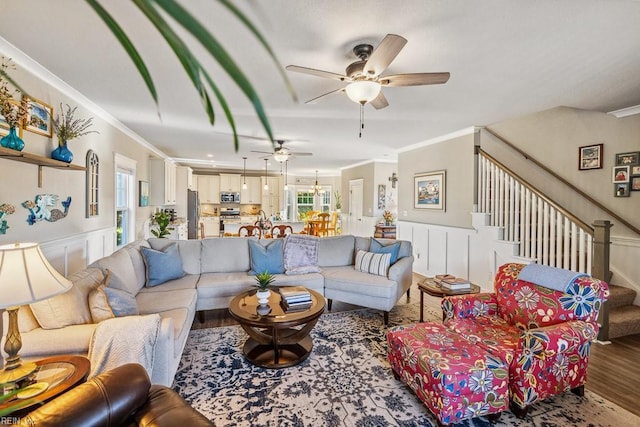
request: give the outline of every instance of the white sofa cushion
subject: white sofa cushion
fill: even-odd
[[[84,324],[93,322],[89,307],[88,298],[90,292],[97,288],[104,281],[104,275],[101,269],[97,268],[89,268],[77,272],[67,278],[74,284],[67,292],[30,305],[32,311],[39,325],[45,329],[56,329],[71,325]]]
[[[323,295],[324,295],[324,278],[321,273],[309,273],[307,274],[292,275],[280,274],[274,275],[275,279],[273,285],[277,287],[280,286],[290,286],[299,285],[316,291]]]
[[[331,289],[343,291],[353,294],[357,294],[380,298],[391,299],[395,301],[397,285],[395,281],[390,280],[386,277],[356,271],[353,266],[345,266],[343,267],[333,267],[323,268],[323,273],[325,281],[325,294],[328,294],[327,290]]]
[[[230,238],[210,238],[202,240],[201,273],[207,273],[248,272],[250,268],[250,257],[248,239],[244,238]]]
[[[88,346],[94,330],[98,324],[89,323],[91,324],[73,325],[58,329],[48,330],[41,328],[37,328],[29,332],[22,335],[22,348],[21,353],[32,359],[46,357],[57,354],[79,354],[86,355],[88,351]]]
[[[107,269],[111,271],[111,276],[109,286],[118,289],[128,292],[133,295],[137,294],[140,289],[134,265],[128,250],[124,248],[118,250],[109,256],[101,259],[90,265],[100,267],[105,273]]]
[[[140,314],[151,314],[178,308],[185,308],[189,309],[195,306],[197,295],[196,289],[183,289],[179,290],[154,292],[149,292],[141,293],[136,296],[137,307]]]
[[[137,280],[136,285],[139,290],[145,286],[146,280],[145,268],[144,261],[142,257],[141,248],[143,247],[150,248],[150,244],[145,240],[139,240],[127,245],[124,249],[128,251],[133,265]]]
[[[318,259],[318,265],[321,267],[345,266],[354,264],[355,246],[355,237],[351,235],[346,235],[340,236],[322,238],[319,242]],[[366,249],[368,251],[368,245]]]
[[[150,288],[146,287],[142,288],[139,293],[168,292],[181,289],[195,289],[197,283],[199,279],[199,274],[188,274],[178,279],[172,280],[156,286]]]

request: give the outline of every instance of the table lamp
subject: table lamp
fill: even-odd
[[[21,363],[18,353],[22,347],[17,318],[19,306],[39,301],[65,292],[72,287],[72,283],[54,269],[47,260],[37,243],[17,243],[13,244],[0,245],[0,309],[7,309],[9,322],[4,348],[7,354],[6,365],[0,373],[0,384],[15,382],[31,374],[35,369],[35,363]],[[0,319],[0,331],[2,325]]]

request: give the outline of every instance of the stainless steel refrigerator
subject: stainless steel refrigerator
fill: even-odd
[[[199,205],[198,192],[196,191],[188,190],[187,205],[188,234],[188,239],[198,239],[199,219]]]

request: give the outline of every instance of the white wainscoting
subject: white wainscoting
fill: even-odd
[[[88,265],[95,261],[112,253],[115,246],[115,229],[112,227],[79,234],[51,241],[41,242],[40,245],[44,254],[57,271],[66,276],[83,269]]]
[[[502,240],[503,232],[501,227],[491,226],[486,213],[471,213],[473,228],[469,229],[403,221],[397,223],[397,239],[412,241],[415,262],[412,271],[429,277],[445,273],[468,278],[473,282],[481,286],[484,291],[492,291],[495,272],[500,265],[511,262],[530,263],[536,260],[518,256],[518,244]],[[611,236],[610,268],[614,274],[611,283],[634,289],[638,293],[634,302],[640,306],[640,239]]]

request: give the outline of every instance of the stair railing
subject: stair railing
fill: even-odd
[[[502,227],[504,231],[504,240],[519,243],[519,256],[536,259],[537,263],[587,273],[592,271],[593,228],[536,189],[515,173],[483,150],[477,147],[478,161],[477,175],[478,212],[490,213],[491,225]]]

